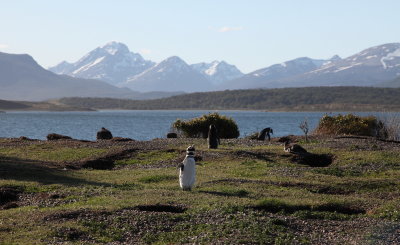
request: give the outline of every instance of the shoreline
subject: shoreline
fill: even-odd
[[[242,111],[267,112],[283,112],[281,113],[288,112],[286,113],[293,112],[319,112],[324,113],[324,112],[328,113],[337,112],[368,112],[385,113],[389,112],[393,113],[400,112],[400,108],[391,110],[389,109],[382,110],[376,109],[367,110],[347,109],[342,109],[326,110],[322,109],[308,110],[294,110],[274,109],[270,110],[260,109],[122,109],[124,108],[118,109],[101,109],[83,108],[68,110],[58,109],[50,110],[34,108],[30,109],[25,108],[23,109],[15,109],[7,110],[3,109],[0,113],[13,112],[106,112],[111,111],[109,112],[118,111],[217,111],[215,112],[222,111],[239,111],[244,112]]]

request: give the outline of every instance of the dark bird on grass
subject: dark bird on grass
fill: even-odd
[[[301,146],[297,144],[291,143],[288,142],[290,141],[285,141],[284,144],[284,151],[287,152],[294,154],[300,154],[298,155],[304,154],[308,154],[307,150],[306,150]]]
[[[209,128],[208,137],[207,139],[208,143],[208,148],[211,149],[217,149],[220,142],[218,135],[217,129],[215,125],[213,124],[211,124]]]
[[[272,140],[271,139],[270,133],[271,134],[273,134],[273,132],[272,128],[271,128],[267,127],[269,128],[264,128],[263,130],[259,132],[257,139],[258,140],[265,140],[266,136],[268,137],[268,141]]]

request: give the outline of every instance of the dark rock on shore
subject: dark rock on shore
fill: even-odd
[[[107,129],[103,127],[102,127],[100,131],[97,132],[97,134],[96,139],[99,140],[108,140],[113,138],[112,133]]]
[[[110,140],[117,142],[123,142],[136,141],[130,138],[118,137],[114,137]]]
[[[72,139],[71,137],[67,136],[54,133],[50,134],[49,134],[46,136],[47,140],[59,140]]]
[[[167,138],[178,138],[178,137],[177,133],[171,133],[173,132],[167,134]]]

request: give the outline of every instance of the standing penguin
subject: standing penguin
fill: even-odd
[[[187,191],[186,190],[190,191],[193,186],[195,182],[196,169],[195,164],[195,158],[194,160],[195,150],[194,145],[188,147],[186,152],[186,156],[183,162],[179,165],[180,171],[179,176],[180,186],[183,190]]]
[[[266,136],[267,136],[269,141],[271,140],[270,133],[273,134],[273,132],[272,128],[264,128],[258,135],[257,139],[260,140],[265,140]]]
[[[209,128],[208,136],[207,141],[208,139],[208,148],[211,149],[218,149],[219,139],[216,127],[214,124],[211,124]]]

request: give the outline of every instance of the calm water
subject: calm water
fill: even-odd
[[[170,130],[171,125],[177,118],[184,119],[189,119],[203,115],[213,111],[186,111],[176,110],[166,111],[142,110],[140,111],[108,111],[86,112],[14,112],[0,113],[0,137],[17,137],[24,136],[36,139],[45,139],[46,135],[50,133],[56,133],[70,136],[77,139],[95,140],[97,131],[102,127],[109,129],[114,136],[127,137],[138,140],[149,140],[155,138],[163,138]],[[327,113],[323,112],[271,112],[249,111],[217,111],[221,114],[231,117],[238,123],[241,138],[254,132],[259,131],[266,127],[272,127],[274,131],[274,137],[292,134],[297,135],[303,134],[298,125],[307,118],[311,129],[315,128],[320,118]],[[369,113],[356,113],[360,115],[366,115],[377,114],[368,112]]]

